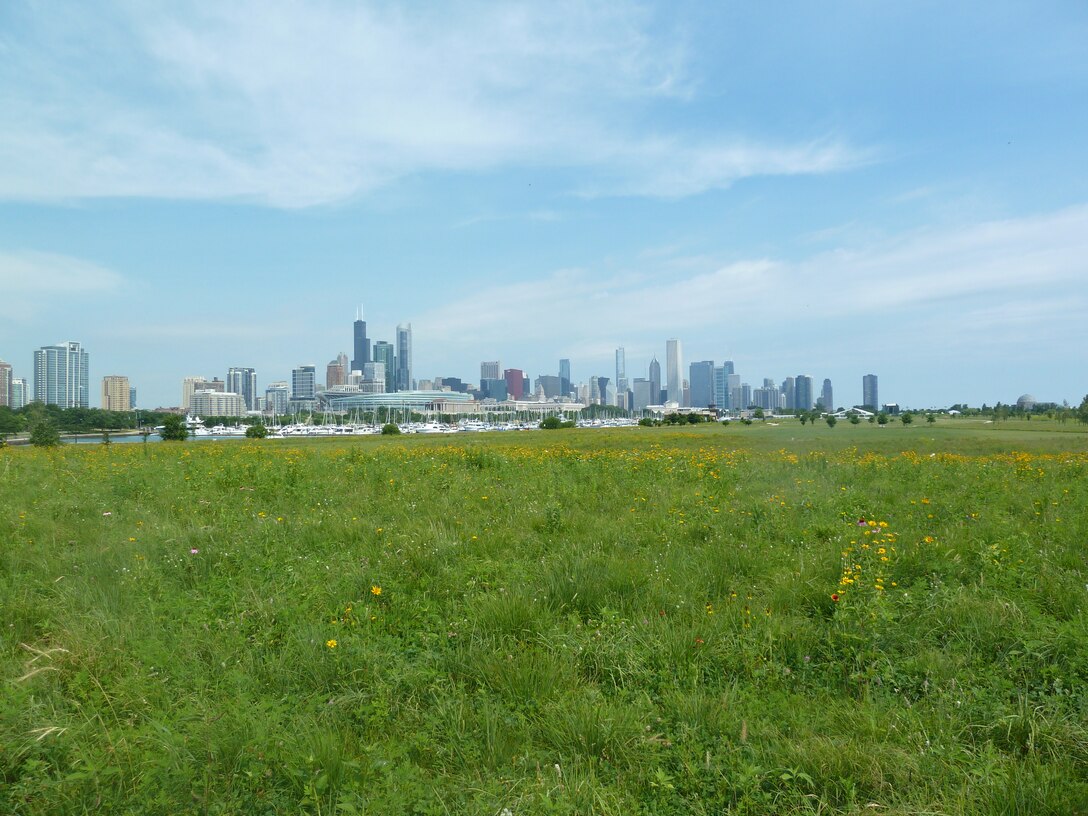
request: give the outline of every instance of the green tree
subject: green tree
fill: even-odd
[[[397,435],[401,433],[401,430],[397,424],[393,423],[387,423],[382,426],[381,433],[383,435]]]
[[[245,433],[246,438],[257,439],[263,439],[267,437],[268,432],[265,425],[259,423],[248,426]]]
[[[889,419],[887,414],[882,412],[883,413],[878,414],[876,418],[877,423],[882,426],[886,425],[888,423]]]
[[[161,438],[166,441],[185,441],[188,437],[188,431],[181,417],[175,414],[171,414],[164,417],[162,430],[160,433]]]
[[[849,420],[851,424],[856,425],[860,423],[860,417],[856,414],[849,414]]]
[[[936,417],[934,413],[931,412],[927,414],[926,419],[927,423],[933,425],[936,421]]]
[[[825,420],[829,428],[834,428],[837,423],[837,419],[832,413],[826,416]]]
[[[757,407],[753,413],[753,417],[757,419],[763,420],[765,418],[765,414],[763,408]]]
[[[809,420],[809,415],[806,413],[802,413],[798,416],[803,427]]]
[[[43,419],[38,422],[32,427],[29,438],[32,445],[40,447],[52,447],[60,444],[60,434],[56,426],[50,421]]]
[[[1080,422],[1088,424],[1088,395],[1086,395],[1082,401],[1077,411],[1077,415]]]
[[[913,417],[911,413],[907,412],[902,414],[900,418],[903,425],[910,425],[913,421]]]

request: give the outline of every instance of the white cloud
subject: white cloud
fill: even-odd
[[[641,257],[636,271],[604,277],[584,269],[559,271],[541,280],[476,290],[463,300],[415,319],[453,359],[480,349],[538,345],[555,347],[557,326],[562,326],[572,348],[598,349],[601,362],[615,345],[660,345],[664,336],[678,335],[703,355],[727,337],[746,346],[790,345],[796,357],[811,359],[817,349],[834,346],[836,337],[850,338],[848,344],[899,337],[907,348],[989,339],[1005,325],[1020,339],[1037,330],[1051,334],[1055,320],[1075,331],[1069,342],[1085,342],[1083,322],[1074,320],[1085,300],[1081,292],[1088,275],[1088,207],[1077,207],[1036,217],[980,223],[952,229],[915,232],[868,246],[823,253],[795,262],[759,258],[716,265],[702,258],[698,270],[653,255]],[[525,324],[525,314],[543,314],[539,323]]]
[[[80,295],[113,290],[123,281],[120,275],[111,270],[87,261],[59,254],[32,251],[0,252],[0,291],[11,297],[30,300],[35,298],[60,294]]]
[[[582,192],[677,197],[725,186],[744,176],[831,172],[867,159],[837,140],[764,145],[727,132],[715,138],[649,132],[645,124],[653,103],[667,97],[679,105],[692,94],[683,39],[639,6],[630,3],[458,4],[413,11],[379,5],[247,2],[226,4],[125,5],[114,14],[73,6],[62,15],[49,8],[25,21],[26,30],[4,40],[7,68],[0,68],[0,98],[8,124],[0,133],[0,197],[45,200],[105,196],[249,199],[287,208],[340,201],[420,171],[489,169],[517,163],[578,168],[587,179]]]

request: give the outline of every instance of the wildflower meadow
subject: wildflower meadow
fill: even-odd
[[[1075,814],[1088,810],[1088,433],[1042,422],[988,426],[942,419],[930,425],[805,427],[796,422],[421,437],[94,445],[0,449],[0,812],[16,814],[684,814]]]

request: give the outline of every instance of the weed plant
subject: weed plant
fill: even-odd
[[[254,441],[0,449],[0,813],[640,814],[1070,814],[1088,811],[1088,564],[1088,435],[992,429],[955,423],[910,427],[808,427],[779,425],[542,432],[433,439],[393,437],[294,444]]]

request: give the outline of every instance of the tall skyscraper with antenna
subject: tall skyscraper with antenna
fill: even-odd
[[[351,370],[361,372],[365,363],[372,362],[370,341],[366,333],[366,324],[362,305],[360,305],[353,327],[353,358],[351,362]]]

